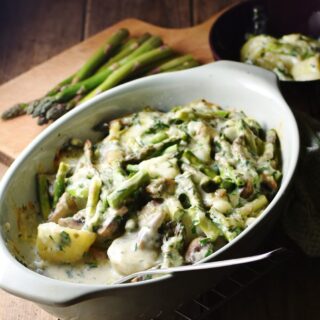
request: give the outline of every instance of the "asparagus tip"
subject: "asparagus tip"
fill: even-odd
[[[1,114],[1,118],[4,120],[8,120],[22,115],[26,114],[26,109],[28,105],[25,103],[18,103],[6,110]]]

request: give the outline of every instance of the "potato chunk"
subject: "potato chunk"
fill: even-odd
[[[295,80],[300,81],[308,81],[320,79],[320,56],[319,54],[314,56],[297,63],[293,66],[291,72]]]
[[[48,261],[58,263],[72,263],[80,260],[96,239],[96,234],[92,232],[81,230],[77,230],[57,225],[56,223],[51,222],[38,225],[37,246],[38,252],[41,258]]]
[[[110,260],[112,266],[114,270],[121,274],[126,275],[151,268],[152,267],[157,264],[157,259],[159,254],[156,250],[152,249],[142,249],[138,247],[137,243],[138,237],[138,233],[128,233],[114,240],[108,249],[107,253]]]

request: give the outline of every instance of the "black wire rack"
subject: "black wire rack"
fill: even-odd
[[[190,300],[180,305],[170,314],[163,315],[160,311],[156,317],[150,320],[209,320],[216,311],[228,301],[249,287],[254,283],[285,263],[290,259],[292,259],[298,254],[293,250],[288,250],[283,253],[258,262],[237,266],[233,273],[224,277],[215,287],[204,293],[195,299]],[[283,239],[273,238],[272,245],[273,248],[285,245],[284,246],[288,247],[288,243],[283,243]],[[267,248],[263,245],[259,251],[262,252]],[[270,244],[266,247],[270,250]],[[280,237],[284,236],[283,235],[282,231],[279,231],[282,233]]]

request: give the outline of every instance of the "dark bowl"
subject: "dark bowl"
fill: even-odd
[[[212,53],[215,60],[240,60],[240,50],[247,38],[248,34],[268,34],[277,37],[291,33],[300,33],[311,36],[316,38],[320,37],[320,0],[283,0],[279,1],[275,0],[257,0],[255,1],[245,1],[233,6],[220,15],[211,28],[209,35],[209,41]],[[283,81],[279,80],[279,85],[282,92],[289,105],[293,108],[297,108],[320,118],[320,80],[306,81]]]

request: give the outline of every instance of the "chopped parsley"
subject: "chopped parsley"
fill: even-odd
[[[213,250],[210,248],[209,248],[206,253],[205,256],[206,257],[207,257],[213,253]]]
[[[87,262],[86,265],[87,265],[89,269],[97,268],[98,267],[98,263],[95,261],[91,261],[93,262]]]
[[[69,246],[70,246],[71,242],[71,240],[70,236],[67,232],[63,231],[60,234],[60,238],[59,247],[60,251],[63,251],[64,247]]]
[[[156,133],[161,130],[163,130],[169,128],[169,125],[164,123],[160,121],[156,121],[154,125],[152,127],[145,131],[145,134],[152,134]]]
[[[204,238],[200,240],[200,244],[202,247],[207,245],[207,244],[211,243],[211,239],[209,238]]]

